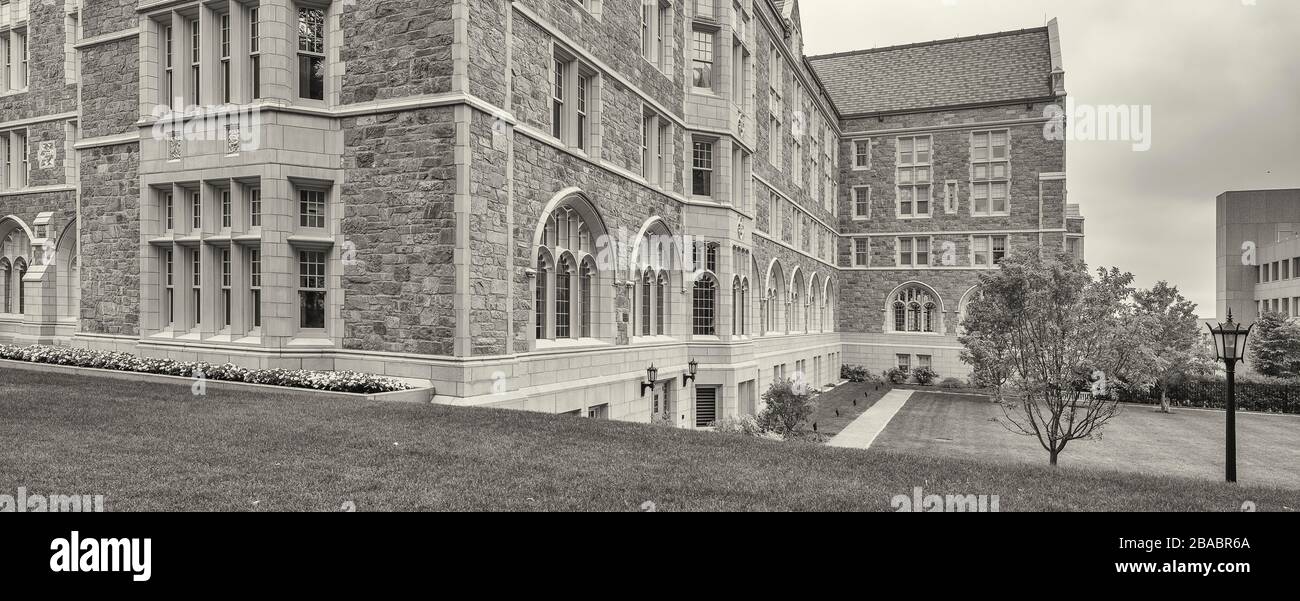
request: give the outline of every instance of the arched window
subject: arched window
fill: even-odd
[[[669,278],[667,271],[661,271],[658,276],[656,284],[656,335],[666,335],[666,324],[668,320],[667,303],[667,293]]]
[[[598,272],[590,251],[595,247],[592,230],[586,216],[595,216],[593,212],[580,196],[575,196],[572,200],[555,208],[544,218],[536,261],[534,287],[535,340],[558,340],[584,338],[598,336],[597,324],[601,299]]]
[[[536,273],[535,300],[536,322],[536,339],[548,338],[548,322],[547,317],[549,312],[548,287],[550,280],[551,264],[549,252],[544,249],[539,252]]]
[[[820,276],[815,274],[810,280],[809,293],[809,302],[807,314],[808,332],[820,332],[822,329],[823,309],[822,302],[822,297],[820,289]]]
[[[711,274],[703,273],[694,281],[693,308],[693,335],[716,335],[716,326],[715,322],[716,310],[716,282]]]
[[[824,297],[824,301],[826,312],[827,323],[824,331],[833,332],[837,331],[836,316],[836,307],[834,283],[828,280],[826,286]]]
[[[898,290],[893,297],[891,305],[893,313],[893,328],[895,332],[930,333],[936,331],[939,307],[934,295],[930,290],[922,286],[915,285],[905,287]]]
[[[27,271],[27,266],[24,259],[18,258],[13,262],[16,270],[17,292],[17,306],[19,314],[25,314],[25,286],[23,279]]]
[[[12,268],[10,263],[7,258],[0,257],[0,287],[0,291],[3,295],[3,313],[12,313],[11,287],[12,275]]]
[[[581,320],[580,336],[589,339],[592,335],[592,321],[593,317],[592,306],[592,282],[596,269],[594,261],[589,256],[582,265],[579,280],[579,297]]]
[[[648,269],[643,272],[640,284],[641,293],[640,297],[641,313],[641,330],[640,334],[643,336],[651,336],[653,329],[653,299],[655,284],[655,277],[653,272]]]
[[[770,268],[768,276],[767,332],[778,333],[785,331],[785,325],[788,299],[784,272],[779,262],[774,262]]]
[[[970,303],[979,297],[978,287],[973,286],[963,295],[959,302],[956,330],[959,335],[964,333],[965,329],[963,324],[968,314]]]
[[[749,335],[749,327],[748,323],[749,317],[749,282],[748,278],[742,278],[740,288],[740,302],[739,306],[740,318],[740,335]]]
[[[741,334],[741,309],[742,305],[740,277],[733,278],[732,287],[732,294],[731,335],[736,336]]]
[[[555,273],[555,338],[560,339],[573,338],[571,325],[572,321],[572,304],[571,289],[575,273],[571,258],[568,254],[561,258]]]
[[[803,305],[804,299],[802,295],[804,287],[804,281],[802,273],[796,268],[794,279],[791,284],[789,315],[789,331],[796,331],[805,329]]]

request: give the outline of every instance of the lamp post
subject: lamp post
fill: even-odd
[[[1227,315],[1227,321],[1219,324],[1217,328],[1207,324],[1213,339],[1216,357],[1225,363],[1227,375],[1225,470],[1226,482],[1236,482],[1235,431],[1235,365],[1238,361],[1243,360],[1248,336],[1254,324],[1244,329],[1233,321],[1230,309]]]

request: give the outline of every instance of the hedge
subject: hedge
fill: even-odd
[[[320,371],[272,369],[260,370],[250,369],[231,364],[215,365],[203,362],[184,362],[168,359],[138,357],[128,353],[36,345],[24,347],[0,344],[0,359],[113,370],[118,371],[191,377],[201,374],[205,379],[320,390],[324,391],[372,394],[412,389],[410,385],[397,379],[359,372],[345,371],[330,372]]]
[[[1235,387],[1235,399],[1237,408],[1241,410],[1274,413],[1300,414],[1300,383],[1280,384],[1237,381]],[[1171,406],[1226,409],[1226,380],[1201,380],[1197,379],[1178,383],[1170,386],[1167,395]],[[1158,390],[1148,391],[1137,391],[1116,387],[1114,394],[1119,401],[1147,404],[1160,404],[1160,394]]]

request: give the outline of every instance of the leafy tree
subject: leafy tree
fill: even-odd
[[[1094,280],[1083,263],[1061,252],[1046,259],[1035,250],[1024,250],[1003,259],[1000,269],[985,272],[980,279],[981,294],[970,302],[960,339],[965,349],[962,356],[979,373],[1008,382],[1010,393],[998,393],[1003,417],[997,421],[1013,433],[1034,437],[1049,454],[1050,465],[1056,465],[1060,454],[1072,440],[1099,438],[1106,422],[1118,412],[1118,403],[1105,394],[1085,394],[1087,388],[1099,393],[1108,392],[1109,382],[1138,377],[1133,371],[1135,340],[1133,307],[1125,302],[1132,294],[1132,274],[1099,269]]]
[[[765,406],[757,417],[759,426],[765,431],[775,432],[786,438],[799,434],[816,408],[814,393],[807,387],[787,379],[775,381],[762,396]]]
[[[1196,305],[1183,297],[1176,287],[1160,280],[1150,290],[1137,290],[1133,296],[1134,307],[1139,346],[1134,371],[1144,375],[1144,382],[1135,383],[1145,390],[1158,389],[1160,396],[1161,410],[1166,413],[1170,412],[1168,394],[1170,385],[1192,376],[1213,373],[1214,368],[1212,350],[1203,340],[1203,332],[1195,313]]]
[[[1269,376],[1287,378],[1300,377],[1300,325],[1290,321],[1286,316],[1278,312],[1266,311],[1256,322],[1250,336],[1248,354],[1249,365],[1258,373]]]

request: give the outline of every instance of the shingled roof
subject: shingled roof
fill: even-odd
[[[810,63],[841,115],[847,116],[1043,98],[1052,96],[1051,77],[1053,59],[1048,27],[1015,31],[851,52],[808,57]]]

